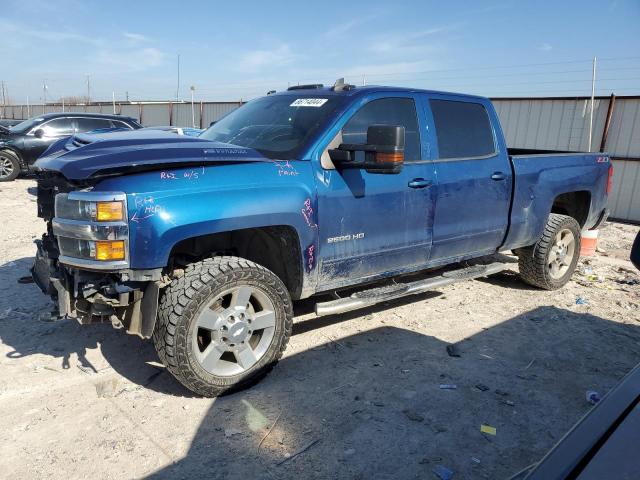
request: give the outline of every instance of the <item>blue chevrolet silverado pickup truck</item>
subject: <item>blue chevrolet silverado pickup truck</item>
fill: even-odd
[[[56,301],[58,315],[88,323],[105,320],[154,342],[160,358],[177,380],[197,394],[213,396],[251,384],[267,373],[282,355],[292,331],[293,301],[326,291],[334,295],[316,304],[317,315],[334,314],[421,292],[460,280],[490,275],[508,266],[500,252],[515,252],[523,281],[544,289],[558,289],[570,279],[579,258],[581,230],[597,228],[607,216],[606,201],[611,185],[612,168],[607,154],[508,150],[493,106],[487,98],[424,90],[372,86],[356,87],[338,80],[332,88],[315,85],[299,86],[250,101],[212,125],[196,139],[149,131],[76,136],[53,145],[38,162],[38,214],[47,222],[47,233],[38,242],[32,274],[39,287]]]

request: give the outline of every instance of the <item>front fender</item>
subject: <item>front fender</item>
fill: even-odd
[[[300,240],[300,251],[304,252],[307,247],[317,243],[316,209],[315,189],[310,164],[306,160],[285,163],[269,162],[175,169],[119,177],[103,181],[95,189],[127,192],[130,233],[129,248],[131,269],[144,269],[161,268],[168,264],[170,253],[176,244],[189,238],[241,229],[274,226],[290,226],[296,231]]]

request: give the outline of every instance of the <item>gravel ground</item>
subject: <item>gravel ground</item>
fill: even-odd
[[[194,478],[269,479],[292,478],[437,478],[432,471],[440,465],[455,471],[455,478],[505,478],[540,458],[591,407],[585,400],[585,390],[609,391],[640,359],[640,286],[631,284],[640,279],[627,258],[637,227],[612,223],[601,230],[600,254],[582,261],[574,278],[562,291],[546,292],[527,287],[510,270],[485,279],[445,287],[434,292],[348,314],[314,318],[310,300],[296,304],[296,324],[286,355],[269,377],[249,390],[216,399],[193,398],[159,364],[152,344],[102,325],[81,326],[72,321],[45,322],[40,315],[49,311],[52,303],[32,284],[17,284],[18,278],[27,275],[34,249],[31,241],[44,231],[44,223],[37,218],[33,180],[21,180],[0,186],[0,378],[0,471],[3,478]],[[460,358],[447,355],[446,346],[455,342]],[[496,435],[480,433],[483,424],[496,428]],[[457,389],[442,389],[440,385],[456,385]]]

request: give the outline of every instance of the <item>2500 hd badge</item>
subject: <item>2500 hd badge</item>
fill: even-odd
[[[365,233],[364,232],[360,232],[360,233],[344,235],[342,236],[331,237],[327,238],[327,243],[334,243],[352,240],[359,240],[364,238],[365,237]]]

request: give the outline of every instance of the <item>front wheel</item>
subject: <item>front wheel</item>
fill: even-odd
[[[251,385],[267,374],[281,357],[290,337],[293,317],[291,299],[282,281],[266,268],[241,258],[224,256],[216,257],[192,264],[186,268],[183,276],[172,281],[162,295],[153,338],[159,357],[178,381],[197,394],[210,397]]]
[[[518,250],[520,276],[528,284],[548,290],[552,290],[560,288],[568,282],[575,270],[579,257],[581,237],[580,232],[580,227],[576,220],[569,216],[551,213],[549,217],[542,237],[535,245]]]
[[[13,181],[19,175],[20,171],[20,164],[17,155],[10,151],[6,150],[2,150],[0,153],[0,182],[6,182]]]

